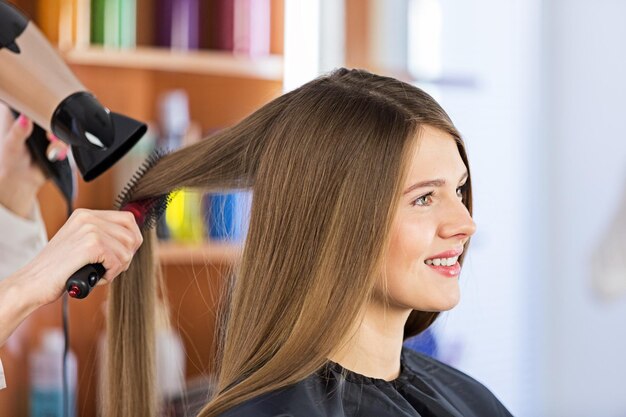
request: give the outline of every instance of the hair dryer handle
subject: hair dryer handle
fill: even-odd
[[[74,273],[66,282],[66,290],[71,297],[81,299],[86,297],[106,272],[105,268],[99,263],[86,265]]]

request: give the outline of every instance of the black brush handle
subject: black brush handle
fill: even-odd
[[[87,297],[91,291],[96,285],[99,280],[103,277],[106,272],[106,270],[101,263],[95,263],[86,265],[74,273],[66,282],[66,290],[71,297],[81,299]]]

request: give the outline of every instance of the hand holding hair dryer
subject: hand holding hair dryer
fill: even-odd
[[[0,0],[0,99],[17,111],[24,114],[40,126],[71,146],[73,157],[84,180],[89,181],[100,175],[126,154],[145,133],[148,128],[145,124],[120,114],[112,112],[100,103],[79,81],[36,26],[14,7],[4,0]]]
[[[36,127],[27,144],[37,162],[46,174],[56,182],[70,207],[74,192],[71,169],[67,161],[63,163],[49,161],[45,154],[47,143],[43,129],[49,131],[61,140],[71,146],[72,155],[84,180],[91,181],[112,166],[132,148],[147,131],[145,124],[120,114],[112,112],[100,103],[79,81],[36,26],[16,8],[5,1],[0,0],[0,98],[15,111],[24,114],[34,122]],[[67,289],[71,296],[81,298],[86,296],[106,272],[101,264],[89,264],[80,269],[68,279]],[[142,215],[155,212],[154,204],[148,204]],[[167,199],[163,197],[157,200],[164,206]],[[135,204],[129,208],[142,207]]]

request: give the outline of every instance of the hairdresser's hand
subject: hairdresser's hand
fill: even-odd
[[[115,277],[128,268],[133,256],[142,243],[143,238],[132,214],[124,211],[108,211],[77,209],[68,220],[36,258],[27,267],[29,276],[36,282],[29,283],[28,287],[37,289],[41,298],[36,301],[40,306],[54,301],[64,292],[67,279],[75,272],[86,264],[95,263],[101,263],[107,271],[101,282],[105,283],[112,281]]]
[[[20,217],[27,218],[30,214],[36,201],[36,196],[39,189],[45,182],[44,174],[32,161],[25,143],[33,128],[32,122],[21,116],[15,121],[6,106],[1,106],[0,111],[0,204]]]
[[[21,115],[16,121],[9,108],[0,102],[0,204],[20,217],[27,218],[31,213],[36,200],[36,195],[40,188],[45,182],[45,176],[38,166],[32,161],[30,153],[25,144],[33,129],[33,123],[27,118]],[[49,133],[48,136],[50,143],[46,151],[49,160],[53,161],[65,159],[68,151],[68,146]]]

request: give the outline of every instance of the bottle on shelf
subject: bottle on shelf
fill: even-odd
[[[137,21],[136,16],[137,13],[135,0],[93,0],[91,3],[91,43],[109,48],[134,48],[136,45],[136,25]]]
[[[202,194],[195,190],[183,189],[176,192],[169,203],[164,218],[166,222],[160,221],[157,225],[157,235],[163,239],[170,239],[182,243],[200,243],[204,240],[205,230],[201,209],[201,202]],[[159,105],[161,133],[158,143],[159,148],[170,150],[175,150],[182,146],[186,146],[201,140],[201,131],[197,124],[191,123],[190,119],[188,97],[184,90],[174,90],[166,93],[162,96]]]
[[[64,417],[63,378],[63,365],[64,337],[61,329],[48,329],[43,335],[43,339],[40,349],[30,356],[30,417]],[[69,417],[75,416],[75,407],[77,372],[77,362],[74,353],[70,351],[67,358],[67,371],[68,393],[67,404]]]
[[[205,222],[207,226],[209,239],[215,241],[229,241],[235,243],[243,241],[247,232],[249,222],[250,210],[252,195],[252,191],[238,191],[229,193],[217,193],[207,194],[204,200]]]
[[[156,38],[158,46],[167,47],[178,50],[191,50],[198,49],[200,45],[200,4],[199,0],[160,0],[157,2],[156,17]]]
[[[166,303],[158,300],[156,308],[156,369],[157,385],[161,402],[165,404],[174,398],[183,394],[185,389],[186,356],[183,342],[181,337],[177,330],[173,327],[170,318],[170,311]]]

